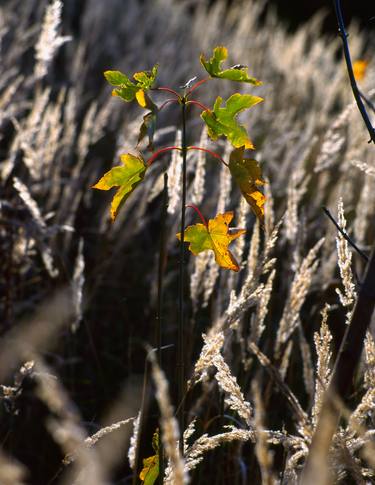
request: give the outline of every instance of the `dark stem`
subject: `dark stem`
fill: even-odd
[[[166,229],[168,200],[168,186],[167,188],[168,176],[165,172],[164,177],[163,199],[161,219],[160,232],[159,258],[158,267],[157,309],[156,324],[157,334],[156,339],[158,358],[158,364],[161,370],[162,368],[162,317],[163,295],[163,281],[166,253]],[[164,453],[161,435],[161,425],[159,422],[159,446],[158,450],[159,458],[159,470],[158,481],[159,485],[163,485],[164,471]]]
[[[146,162],[147,166],[150,166],[155,160],[157,158],[162,154],[166,152],[174,150],[178,150],[181,151],[182,149],[181,147],[173,146],[168,146],[170,147],[165,147],[155,152]]]
[[[179,431],[180,433],[179,447],[182,456],[183,454],[184,411],[185,380],[184,357],[184,278],[185,274],[184,255],[184,243],[185,215],[186,197],[186,167],[187,151],[186,128],[186,98],[184,97],[181,104],[182,122],[182,186],[181,209],[181,229],[179,267],[179,308],[178,331],[178,412]]]
[[[373,102],[368,98],[360,91],[360,95],[361,97],[365,102],[370,109],[375,113],[375,106]]]
[[[158,108],[159,112],[166,106],[171,103],[178,102],[178,100],[174,98],[170,98],[166,100],[165,100],[162,105]]]
[[[346,31],[341,8],[341,0],[334,0],[335,11],[339,29],[339,33],[342,39],[344,55],[351,86],[357,105],[368,131],[370,135],[371,141],[375,143],[375,130],[371,123],[365,107],[362,101],[360,92],[357,85],[354,74],[353,69],[347,37],[349,36]]]
[[[185,206],[187,207],[185,208],[191,208],[197,213],[201,220],[203,224],[204,224],[207,228],[208,224],[206,220],[197,206],[193,204],[189,204]]]
[[[192,92],[203,84],[210,80],[212,78],[208,77],[203,79],[199,81],[198,81],[190,88],[186,94],[186,97],[188,97]]]
[[[348,235],[339,225],[330,212],[326,207],[323,207],[323,210],[344,238],[358,253],[367,263],[369,259],[367,255],[360,249],[358,247],[354,242]]]
[[[170,88],[166,87],[156,87],[158,88],[153,88],[160,91],[162,91],[167,92],[174,95],[179,99],[181,98],[180,94],[178,93],[174,90]]]
[[[222,163],[228,167],[229,166],[223,159],[220,155],[215,152],[205,148],[196,146],[190,146],[186,148],[188,149],[186,150],[196,150],[205,152],[216,158],[222,162]]]
[[[210,108],[209,108],[202,103],[196,100],[191,100],[186,102],[186,105],[194,105],[198,107],[204,111],[210,111]]]

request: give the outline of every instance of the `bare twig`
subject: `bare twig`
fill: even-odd
[[[375,130],[371,123],[371,122],[361,98],[361,94],[358,88],[355,78],[352,64],[351,59],[349,47],[347,39],[348,35],[346,31],[341,8],[341,0],[334,0],[335,11],[339,29],[339,33],[342,39],[343,44],[343,48],[345,60],[353,94],[359,110],[370,135],[370,142],[375,142]]]
[[[348,235],[339,225],[330,212],[326,207],[323,207],[322,209],[335,226],[337,229],[348,243],[349,243],[367,263],[369,260],[368,256],[360,249],[358,247],[354,242]]]

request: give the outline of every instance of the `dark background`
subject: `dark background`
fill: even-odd
[[[337,22],[334,14],[333,1],[327,0],[271,0],[269,4],[275,6],[279,15],[287,25],[290,30],[295,30],[298,26],[306,21],[319,11],[325,10],[327,15],[324,24],[324,29],[327,33],[337,31]],[[359,21],[361,27],[372,31],[375,27],[375,2],[370,0],[360,0],[356,1],[350,0],[341,0],[342,8],[345,21],[347,25],[351,20],[355,19]],[[235,3],[236,0],[229,0],[228,3]]]

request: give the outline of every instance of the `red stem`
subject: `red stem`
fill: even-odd
[[[147,164],[149,166],[153,163],[158,156],[165,152],[173,150],[177,150],[181,151],[182,150],[181,147],[173,146],[168,146],[170,147],[165,147],[157,151],[148,159]]]
[[[187,208],[191,208],[197,213],[201,220],[203,224],[207,227],[208,227],[208,224],[206,220],[202,214],[198,207],[193,204],[190,204],[185,206]]]
[[[211,79],[210,77],[207,77],[195,83],[188,91],[186,95],[187,96],[188,96],[196,89],[203,84]]]
[[[180,94],[178,93],[174,90],[168,87],[158,87],[154,89],[158,90],[168,92],[174,95],[179,99],[181,98]]]
[[[222,163],[228,167],[228,164],[224,161],[220,155],[215,152],[211,151],[211,150],[196,146],[190,146],[186,149],[191,150],[199,150],[207,153],[221,161]]]
[[[178,102],[178,100],[174,98],[170,98],[166,100],[158,109],[160,111],[167,105],[170,103],[174,102]]]
[[[190,104],[196,105],[204,111],[210,111],[210,108],[209,108],[202,103],[196,100],[190,100],[186,102],[187,105]]]

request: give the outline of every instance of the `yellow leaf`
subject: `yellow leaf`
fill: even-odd
[[[111,207],[111,218],[114,222],[119,210],[136,187],[143,179],[147,167],[142,157],[129,154],[122,154],[121,159],[123,165],[114,167],[103,175],[103,176],[92,188],[103,190],[108,190],[114,187],[119,187],[112,200]]]
[[[217,215],[214,219],[210,219],[206,225],[200,223],[189,226],[185,229],[184,238],[185,242],[190,242],[189,249],[194,255],[206,250],[212,250],[215,255],[215,260],[220,267],[235,271],[239,271],[239,266],[232,253],[228,248],[229,244],[235,239],[239,237],[247,231],[243,229],[237,229],[229,231],[229,224],[233,218],[233,212],[225,212],[227,213]],[[177,234],[178,239],[181,239],[181,233]]]
[[[135,94],[138,104],[143,108],[145,108],[147,105],[147,103],[145,95],[145,91],[144,90],[140,90],[136,92],[136,96]]]

